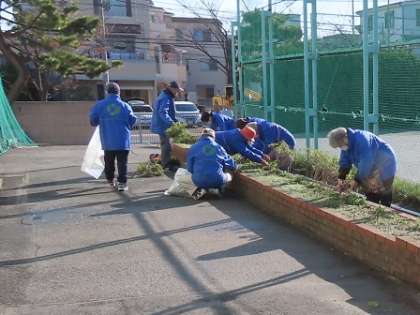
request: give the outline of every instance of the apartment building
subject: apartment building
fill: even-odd
[[[225,65],[226,63],[223,49],[215,37],[217,30],[221,26],[219,21],[211,18],[202,18],[172,17],[172,24],[175,29],[177,42],[185,42],[184,51],[187,51],[184,55],[185,61],[187,65],[187,75],[188,77],[186,89],[188,93],[188,99],[202,105],[210,106],[212,102],[212,97],[216,95],[222,95],[227,82],[227,75],[221,69],[216,60]],[[203,47],[206,53],[202,50],[195,48],[194,41],[198,42],[198,45]],[[207,53],[214,58],[208,57]]]
[[[105,34],[98,27],[98,39],[97,43],[86,48],[86,53],[99,58],[104,58],[105,52],[109,60],[123,60],[123,66],[109,71],[110,80],[118,82],[121,87],[121,94],[124,99],[139,98],[150,104],[152,103],[158,92],[159,82],[175,80],[185,87],[187,80],[186,65],[183,60],[183,51],[175,47],[171,41],[175,36],[175,32],[171,27],[172,14],[166,12],[163,8],[155,7],[152,1],[146,0],[108,0],[104,6]],[[84,15],[95,15],[100,17],[102,13],[101,0],[79,0],[80,13]],[[95,90],[97,97],[103,96],[103,78],[96,78],[92,80],[84,76],[78,76],[78,80],[83,80]]]
[[[378,26],[379,38],[382,44],[391,43],[389,44],[407,42],[420,39],[420,0],[408,0],[390,4],[388,5],[383,5],[378,7]],[[369,8],[368,27],[369,35],[372,39],[373,33],[373,10]],[[361,25],[360,29],[362,29],[363,21],[362,17],[363,15],[363,11],[358,11],[357,13],[361,18]]]

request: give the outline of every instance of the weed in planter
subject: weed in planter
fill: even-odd
[[[416,221],[414,222],[408,227],[409,231],[416,232],[420,232],[420,219],[416,219]]]
[[[185,124],[180,123],[176,123],[166,130],[167,134],[170,138],[172,138],[175,143],[191,144],[195,143],[197,139],[189,132],[188,131]]]
[[[137,169],[136,174],[140,177],[156,177],[161,176],[165,173],[162,167],[159,163],[153,163],[149,161],[147,162],[141,162],[137,167]]]
[[[342,194],[342,197],[343,203],[349,205],[362,206],[366,205],[366,199],[362,196],[358,194],[352,192],[348,192],[350,193]]]

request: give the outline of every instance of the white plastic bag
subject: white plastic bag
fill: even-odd
[[[191,197],[193,192],[197,189],[197,188],[192,181],[192,175],[188,170],[181,168],[179,168],[175,174],[174,178],[174,182],[171,185],[168,190],[166,190],[164,194],[167,195],[179,196],[184,197]]]
[[[100,138],[99,127],[97,127],[94,132],[92,137],[89,143],[82,162],[81,171],[90,175],[96,179],[100,177],[104,169],[104,164],[102,158],[104,155],[104,150],[103,152]]]

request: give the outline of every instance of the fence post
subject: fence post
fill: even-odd
[[[365,130],[369,130],[369,122],[368,118],[369,112],[369,37],[368,16],[369,18],[368,9],[368,0],[363,0],[363,123],[363,127]]]
[[[231,41],[231,47],[232,69],[232,82],[233,94],[233,98],[235,113],[235,118],[239,118],[240,114],[240,108],[238,103],[238,99],[237,74],[237,68],[236,59],[237,54],[235,38],[235,27],[237,24],[236,22],[232,22],[231,25],[231,32],[232,36]]]
[[[237,35],[238,41],[237,39],[238,51],[238,78],[239,98],[239,102],[240,116],[245,116],[243,102],[243,62],[241,46],[242,46],[241,38],[241,34],[240,13],[240,0],[237,0]]]
[[[275,87],[274,82],[275,84],[274,73],[274,60],[273,39],[273,27],[272,14],[271,10],[270,10],[268,18],[268,23],[269,31],[268,29],[269,37],[269,61],[270,83],[270,102],[271,116],[271,120],[272,122],[276,122],[276,114],[275,110],[276,106],[276,100]],[[271,5],[271,0],[270,3]]]
[[[313,100],[312,109],[313,128],[314,144],[314,148],[318,150],[318,99],[317,86],[318,82],[317,77],[318,79],[317,65],[318,61],[317,44],[317,0],[311,0],[312,7],[311,24],[311,28],[312,36],[311,34],[312,48],[311,52],[312,62],[312,96]]]
[[[262,97],[264,112],[264,117],[267,121],[268,119],[268,87],[267,76],[268,78],[267,71],[267,47],[266,24],[266,11],[262,10],[261,13],[261,34],[262,52],[261,50],[262,56],[262,71],[263,83],[262,81],[263,99]]]
[[[308,0],[303,0],[304,30],[304,93],[305,115],[305,132],[306,148],[309,149],[310,147],[310,123],[309,106],[310,108],[309,101],[309,60],[308,37]]]
[[[379,113],[378,87],[379,83],[379,69],[378,64],[379,60],[379,53],[380,45],[378,37],[378,0],[373,0],[373,8],[374,12],[373,19],[373,44],[372,48],[373,62],[373,111],[370,121],[373,125],[373,132],[377,135],[379,132],[379,127],[378,123]],[[388,25],[388,29],[391,27]],[[390,21],[387,22],[390,24]]]

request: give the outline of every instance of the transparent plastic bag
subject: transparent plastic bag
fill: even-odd
[[[192,181],[192,174],[187,170],[183,168],[179,168],[175,174],[173,183],[171,185],[165,192],[164,194],[167,195],[179,196],[184,197],[191,197],[193,192],[197,189],[197,188]]]
[[[100,138],[99,127],[97,127],[94,132],[91,138],[84,156],[81,168],[81,171],[97,179],[100,177],[104,169],[104,164],[102,158],[104,155],[104,150],[103,152]]]

